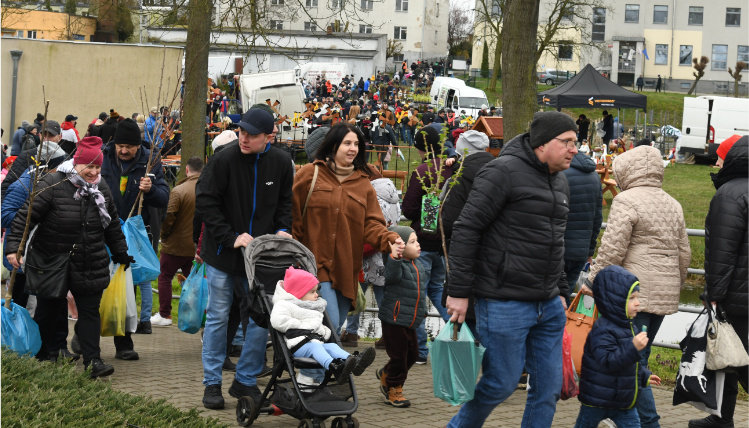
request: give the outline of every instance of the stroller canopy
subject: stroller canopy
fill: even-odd
[[[253,239],[244,251],[245,268],[250,289],[252,292],[256,273],[256,265],[259,259],[266,258],[270,260],[287,261],[290,266],[297,263],[300,267],[316,276],[317,271],[315,258],[311,251],[299,242],[293,239],[271,234],[258,237]]]

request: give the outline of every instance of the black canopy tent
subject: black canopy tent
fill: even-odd
[[[646,110],[647,104],[647,97],[625,89],[621,87],[604,77],[589,64],[572,79],[557,87],[537,94],[538,104],[555,108],[559,111],[563,108],[634,108]]]

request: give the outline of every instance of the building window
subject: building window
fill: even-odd
[[[668,6],[664,5],[654,5],[653,24],[668,24]]]
[[[501,15],[501,11],[500,7],[499,0],[493,0],[492,5],[491,12],[491,16],[494,17],[498,17]]]
[[[668,44],[656,44],[655,53],[655,65],[668,65]]]
[[[271,5],[284,5],[284,1],[286,0],[271,0]]]
[[[726,26],[740,26],[741,8],[726,8]]]
[[[331,0],[330,7],[334,10],[343,9],[344,4],[344,0]]]
[[[396,11],[408,11],[408,0],[396,0]]]
[[[270,23],[270,29],[273,30],[283,30],[283,21],[279,20],[271,20]]]
[[[595,42],[601,42],[605,40],[605,32],[606,12],[606,8],[593,8],[593,23],[591,36],[591,40]]]
[[[37,31],[35,30],[31,30],[27,31],[27,38],[37,39]]]
[[[73,40],[78,40],[85,41],[85,36],[80,34],[73,34]]]
[[[699,26],[703,25],[703,13],[704,7],[694,7],[690,6],[689,9],[688,21],[688,25],[699,25]]]
[[[640,5],[638,4],[625,4],[625,18],[624,23],[638,23],[639,19]]]
[[[712,45],[712,60],[711,58],[712,66],[712,70],[727,70],[727,45]]]
[[[394,63],[401,62],[404,60],[404,54],[394,54],[393,57],[393,61]]]
[[[573,58],[573,48],[569,41],[561,41],[558,46],[558,60],[571,61]]]
[[[373,8],[373,0],[361,0],[361,9],[365,11],[371,11]]]
[[[24,32],[23,30],[17,30],[16,33],[16,37],[21,38],[23,38]]]
[[[306,0],[306,7],[318,7],[318,0]]]
[[[306,22],[305,21],[304,26],[305,31],[317,31],[317,27],[315,23],[313,22]]]
[[[407,27],[401,27],[398,26],[394,27],[394,39],[399,40],[406,40],[407,36]]]
[[[372,25],[366,25],[360,24],[359,27],[359,33],[366,34],[372,34]]]
[[[574,18],[574,6],[570,5],[569,5],[562,11],[561,16],[561,20],[572,21]]]
[[[692,66],[693,45],[680,45],[679,66]]]
[[[737,61],[742,61],[748,64],[749,66],[749,46],[745,45],[739,45],[737,50],[738,54],[737,57]],[[746,69],[743,71],[747,71]]]

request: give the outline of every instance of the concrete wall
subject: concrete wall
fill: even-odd
[[[38,112],[44,112],[44,99],[50,100],[48,118],[62,122],[67,114],[73,114],[79,117],[77,128],[80,134],[84,134],[88,125],[100,112],[114,109],[127,118],[135,112],[142,112],[157,104],[168,105],[180,85],[183,52],[181,48],[153,46],[20,39],[3,37],[0,51],[2,67],[2,101],[0,115],[5,132],[2,141],[7,144],[22,120],[32,121]],[[17,97],[15,109],[15,123],[10,124],[11,114],[13,64],[10,53],[11,49],[23,51],[18,69]],[[150,105],[141,105],[140,92],[145,94]],[[160,98],[158,93],[162,77],[162,63],[164,63],[163,82]]]

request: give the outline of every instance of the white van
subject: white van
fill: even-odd
[[[693,98],[684,97],[684,103],[682,129],[682,136],[679,140],[680,153],[691,153],[697,156],[706,156],[713,159],[717,158],[716,151],[720,143],[734,134],[743,135],[749,134],[749,99],[714,96],[701,96]]]
[[[306,82],[314,83],[317,77],[321,76],[326,80],[330,80],[332,84],[339,85],[344,77],[349,74],[348,71],[348,65],[344,63],[334,63],[310,62],[293,68],[297,79],[304,78]]]
[[[466,86],[464,81],[460,79],[447,77],[437,77],[434,81],[430,92],[431,104],[437,110],[444,108],[451,108],[456,114],[460,114],[462,110],[468,115],[476,117],[483,106],[489,106],[488,100],[484,91],[476,88]]]
[[[306,110],[304,103],[305,95],[303,88],[296,78],[293,70],[241,75],[239,80],[240,84],[242,106],[246,112],[254,104],[264,103],[269,99],[272,105],[277,99],[280,103],[277,109],[281,116],[287,116],[290,123],[296,111],[300,113]],[[283,123],[279,128],[279,139],[295,139],[295,130],[287,123]],[[296,138],[301,138],[301,127],[296,132]]]

